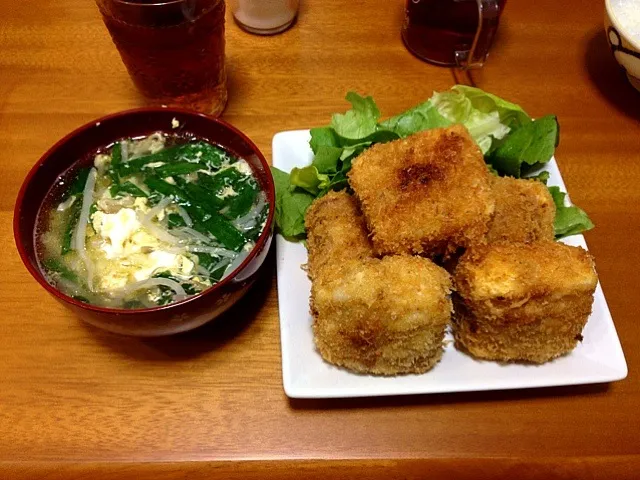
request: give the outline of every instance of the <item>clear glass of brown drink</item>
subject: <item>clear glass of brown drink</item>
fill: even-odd
[[[418,57],[436,65],[465,68],[473,68],[483,66],[493,41],[506,0],[406,0],[405,19],[402,30],[402,38],[408,49]]]
[[[110,34],[133,81],[142,94],[155,104],[186,108],[216,116],[220,115],[226,106],[227,97],[225,63],[225,4],[224,0],[95,0]]]

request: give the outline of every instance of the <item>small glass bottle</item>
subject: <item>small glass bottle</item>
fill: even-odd
[[[282,32],[288,28],[294,23],[298,10],[299,0],[232,0],[230,3],[235,20],[241,28],[251,33],[262,35],[270,35]]]

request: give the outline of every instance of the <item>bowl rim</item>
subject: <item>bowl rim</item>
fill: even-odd
[[[636,51],[640,52],[640,39],[637,40],[626,32],[624,28],[622,28],[611,4],[611,0],[605,0],[605,9],[608,17],[610,21],[617,30],[622,34],[624,34],[625,39]]]
[[[247,266],[264,247],[271,234],[275,213],[275,186],[273,178],[270,172],[270,166],[264,155],[252,140],[237,128],[224,120],[202,113],[182,108],[168,107],[140,107],[112,113],[83,124],[64,136],[42,154],[29,171],[24,179],[17,196],[14,207],[13,218],[14,241],[22,262],[34,279],[51,294],[60,300],[79,308],[103,314],[120,315],[134,315],[158,313],[183,306],[198,300],[203,297],[221,289],[232,281],[239,272]],[[37,171],[55,151],[76,136],[107,121],[140,113],[173,113],[181,115],[201,117],[209,121],[219,124],[228,129],[247,143],[263,167],[267,187],[265,191],[269,205],[269,211],[264,228],[250,252],[246,257],[227,277],[203,291],[179,301],[157,307],[134,309],[123,309],[103,307],[81,302],[63,293],[47,282],[40,270],[34,267],[28,259],[20,226],[20,218],[26,191]]]

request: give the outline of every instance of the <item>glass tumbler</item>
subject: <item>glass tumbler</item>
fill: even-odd
[[[223,113],[227,100],[225,61],[225,0],[168,0],[164,1],[142,0],[96,0],[105,24],[136,87],[154,104],[182,107],[217,116]]]
[[[507,0],[406,0],[405,19],[402,29],[402,38],[407,48],[418,57],[436,65],[469,68],[479,67],[483,65],[487,57],[499,24],[500,16]]]

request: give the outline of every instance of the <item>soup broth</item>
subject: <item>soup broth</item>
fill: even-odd
[[[98,306],[114,308],[150,308],[169,304],[200,293],[225,278],[245,259],[264,229],[269,209],[266,198],[248,163],[220,147],[198,138],[156,132],[146,137],[123,139],[94,154],[83,164],[60,177],[48,194],[38,216],[36,238],[38,262],[48,282],[62,292],[78,300]]]

